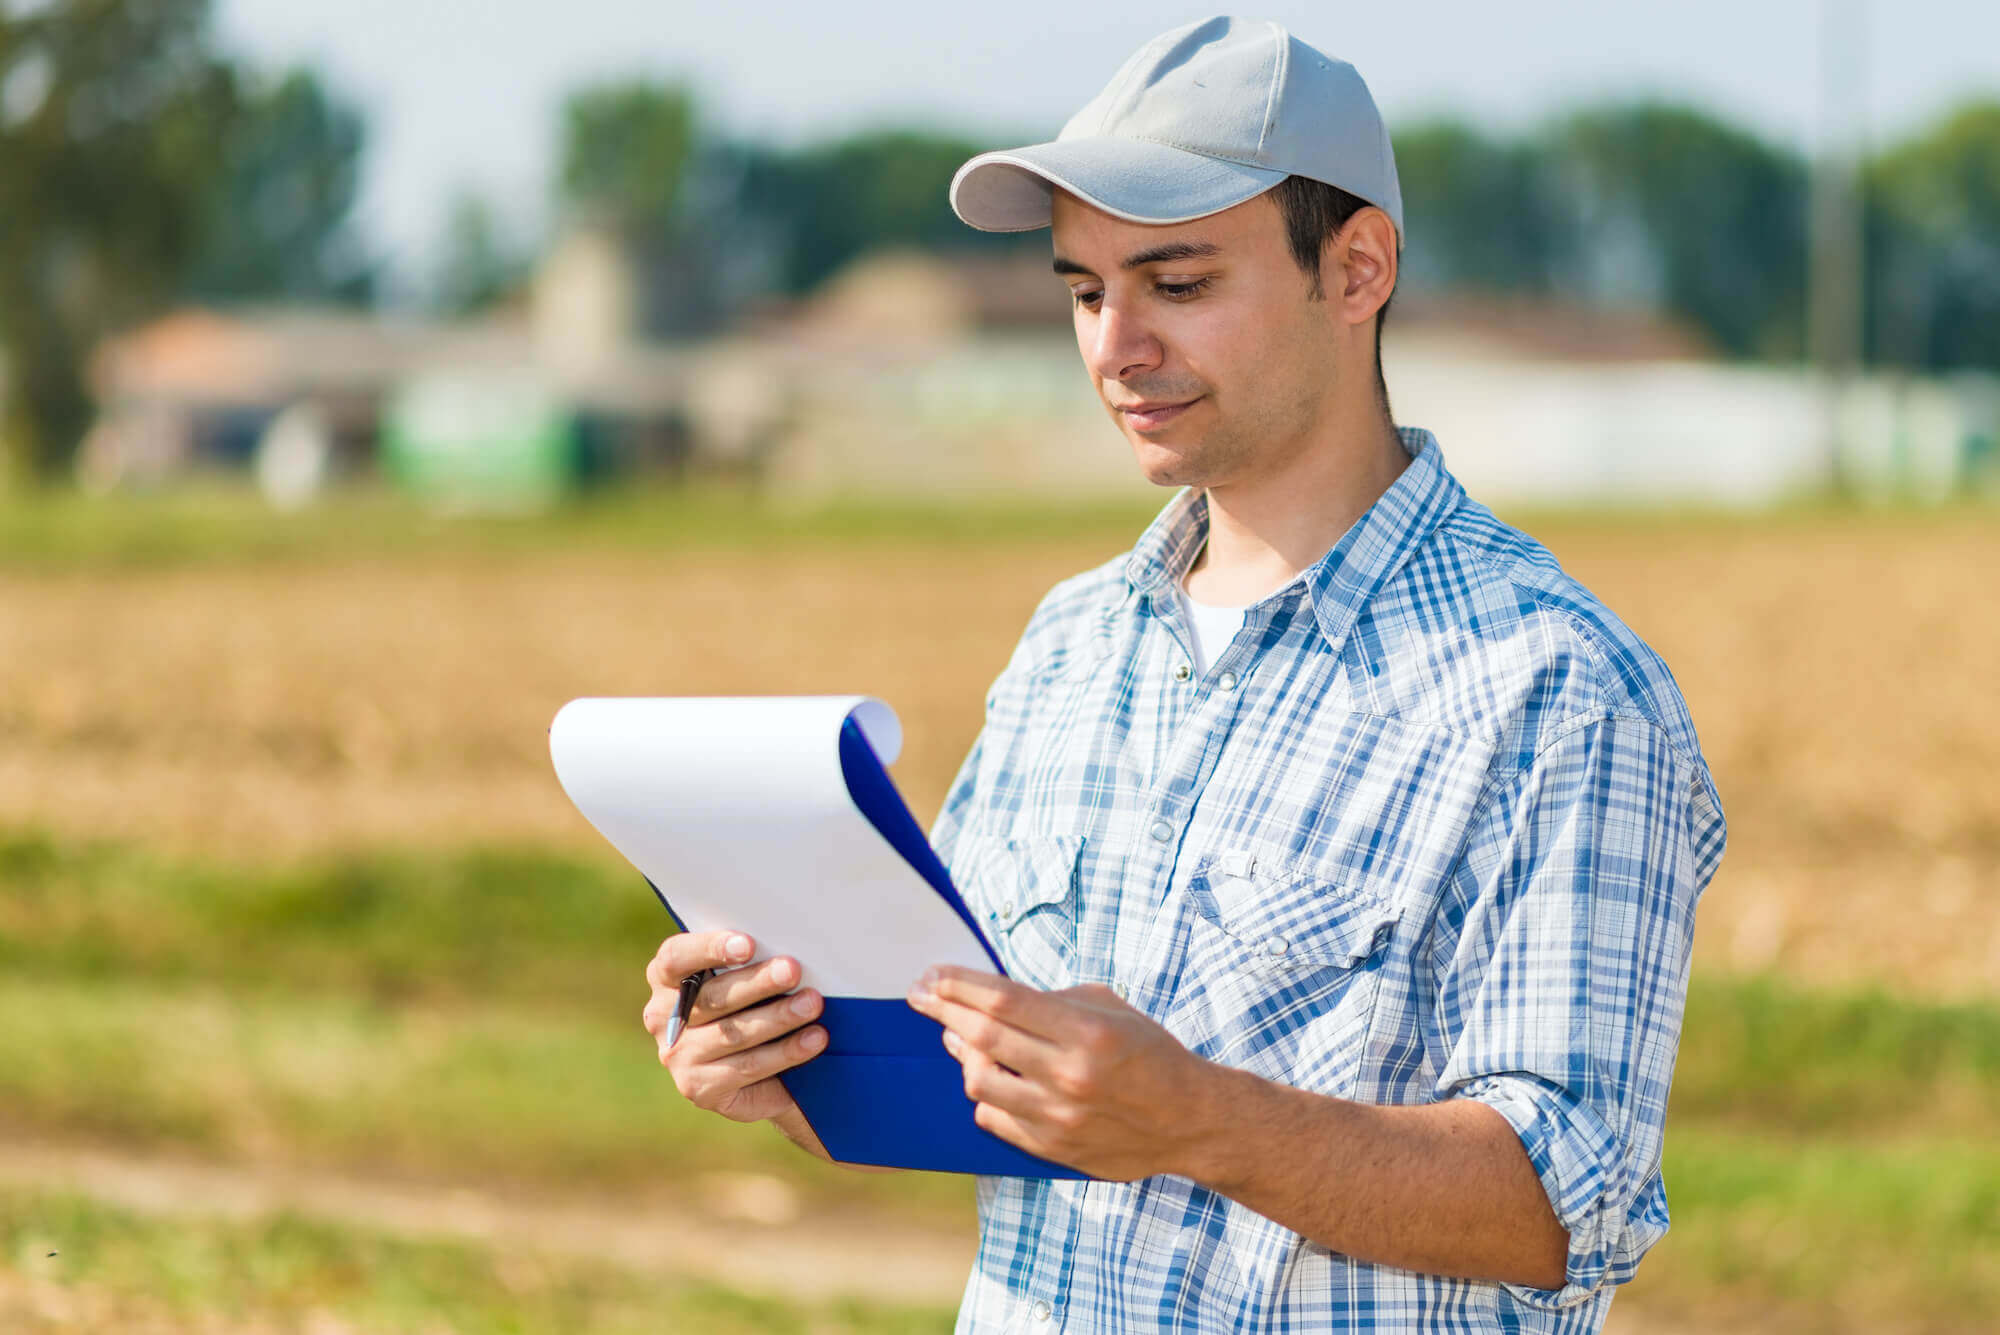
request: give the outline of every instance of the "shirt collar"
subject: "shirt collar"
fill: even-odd
[[[1323,556],[1303,572],[1300,580],[1323,635],[1332,644],[1339,644],[1374,593],[1393,575],[1465,495],[1446,467],[1433,433],[1425,428],[1399,426],[1395,429],[1411,461],[1398,478]],[[1134,545],[1124,569],[1132,594],[1142,597],[1164,585],[1177,588],[1208,535],[1208,508],[1205,490],[1185,487],[1163,508]]]

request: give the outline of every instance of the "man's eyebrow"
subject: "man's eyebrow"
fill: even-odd
[[[1136,252],[1122,262],[1122,269],[1131,270],[1147,264],[1189,259],[1212,258],[1220,254],[1220,247],[1213,243],[1204,241],[1177,241]],[[1052,266],[1056,275],[1075,274],[1089,275],[1093,272],[1077,262],[1059,255],[1054,258]]]

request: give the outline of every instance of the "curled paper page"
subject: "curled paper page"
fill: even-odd
[[[900,753],[901,727],[890,706],[867,696],[820,697],[583,698],[563,706],[550,728],[551,758],[566,793],[594,827],[653,883],[689,931],[739,929],[756,939],[758,958],[791,955],[803,965],[802,984],[830,997],[901,998],[924,967],[943,962],[992,971],[998,963],[953,899],[942,870],[880,768]],[[873,756],[856,756],[852,731],[845,766],[841,738],[851,722]],[[936,885],[890,840],[899,835],[919,862],[929,861]]]

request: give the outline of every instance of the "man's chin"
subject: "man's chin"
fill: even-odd
[[[1136,462],[1143,476],[1154,485],[1162,487],[1202,486],[1205,472],[1196,460],[1183,450],[1164,446],[1155,441],[1133,440],[1132,445]]]

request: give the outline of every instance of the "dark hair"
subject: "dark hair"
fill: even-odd
[[[1333,185],[1300,175],[1291,175],[1269,191],[1279,210],[1286,226],[1289,248],[1296,264],[1309,279],[1309,299],[1324,300],[1320,271],[1323,244],[1369,202]],[[1387,415],[1390,406],[1381,361],[1381,331],[1393,299],[1393,289],[1375,317],[1375,357],[1378,396]]]

